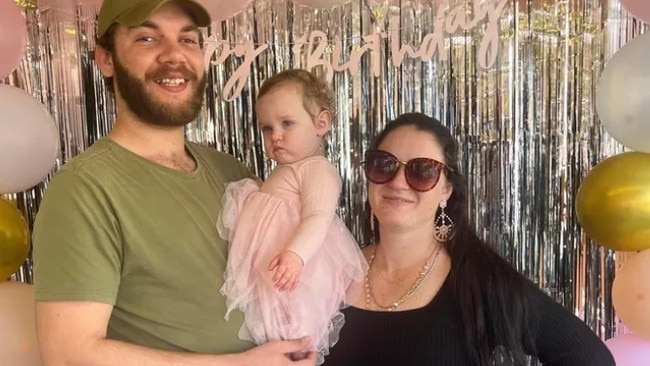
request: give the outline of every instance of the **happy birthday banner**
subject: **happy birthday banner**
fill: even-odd
[[[390,51],[390,61],[395,67],[399,67],[407,56],[425,62],[432,60],[435,55],[441,60],[447,60],[445,49],[446,37],[455,34],[460,30],[465,32],[478,28],[484,29],[477,53],[477,65],[484,70],[493,67],[498,55],[499,41],[498,27],[499,17],[509,0],[475,0],[471,2],[462,2],[454,6],[439,5],[433,23],[434,31],[425,35],[417,47],[401,43],[400,34],[403,30],[399,26],[399,16],[391,17],[387,31],[362,36],[363,45],[350,50],[347,60],[341,60],[345,52],[341,37],[335,36],[331,41],[325,32],[320,30],[313,30],[297,38],[290,46],[295,60],[306,58],[306,65],[301,66],[309,70],[319,66],[323,68],[325,77],[330,83],[335,72],[349,71],[354,76],[358,70],[362,56],[369,54],[373,76],[380,76],[382,62],[380,50],[383,44],[387,44]],[[243,60],[230,77],[221,91],[221,97],[228,102],[237,99],[244,88],[252,70],[251,66],[258,56],[269,48],[269,44],[256,44],[252,42],[236,44],[224,39],[218,39],[215,34],[207,38],[204,53],[206,68],[223,63],[232,55]]]

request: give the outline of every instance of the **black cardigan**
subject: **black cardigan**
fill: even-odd
[[[458,306],[452,291],[449,276],[438,293],[430,303],[423,308],[397,312],[379,312],[350,307],[344,309],[345,323],[340,334],[340,339],[325,358],[325,366],[413,366],[430,365],[453,366],[471,366],[472,364],[467,355]],[[602,341],[581,320],[539,289],[536,285],[526,280],[525,292],[533,310],[539,315],[534,335],[536,350],[534,355],[546,366],[616,366],[613,357]]]

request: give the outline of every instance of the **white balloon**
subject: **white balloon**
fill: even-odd
[[[337,6],[343,5],[347,3],[351,2],[351,0],[294,0],[294,3],[306,6],[320,9],[327,8],[331,8]]]
[[[43,104],[37,101],[34,97],[23,90],[7,85],[0,84],[0,194],[15,193],[24,191],[40,183],[52,169],[59,153],[59,133],[54,121]]]
[[[648,63],[650,59],[650,33],[645,33],[634,38],[617,51],[605,66],[599,80],[599,86],[597,91],[596,110],[605,130],[615,139],[626,147],[641,152],[650,152],[650,67]]]

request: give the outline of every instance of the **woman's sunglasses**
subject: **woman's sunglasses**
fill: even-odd
[[[445,164],[436,160],[428,158],[415,158],[405,162],[399,161],[394,155],[382,150],[368,150],[365,154],[365,160],[362,162],[367,179],[376,184],[383,184],[392,180],[397,174],[401,165],[405,166],[405,176],[407,184],[414,190],[420,192],[425,192],[434,188],[439,180],[442,169],[453,173],[453,170]]]

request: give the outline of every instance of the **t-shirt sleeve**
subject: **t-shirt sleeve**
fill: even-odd
[[[542,291],[533,283],[526,280],[525,288],[528,296],[529,303],[532,309],[530,323],[531,329],[534,329],[534,339],[536,350],[536,355],[543,365],[548,366],[615,366],[615,361],[605,344],[583,321]]]
[[[249,178],[253,179],[257,178],[243,163],[232,155],[221,152],[217,152],[217,157],[216,161],[218,166],[225,178],[229,181],[236,181],[245,178]]]
[[[63,170],[55,175],[46,191],[35,220],[33,232],[33,245],[35,297],[37,301],[90,301],[114,304],[120,282],[121,252],[120,230],[110,204],[109,199],[96,183],[76,171]]]
[[[233,165],[235,166],[239,176],[241,176],[242,177],[236,179],[250,178],[252,179],[261,181],[261,179],[256,175],[247,167],[238,160],[236,158],[232,157],[233,161],[234,159]]]
[[[318,159],[306,163],[298,168],[297,175],[300,193],[301,209],[301,221],[294,237],[289,244],[288,249],[297,253],[306,263],[324,242],[338,205],[341,187],[341,179],[335,167],[325,159]]]

